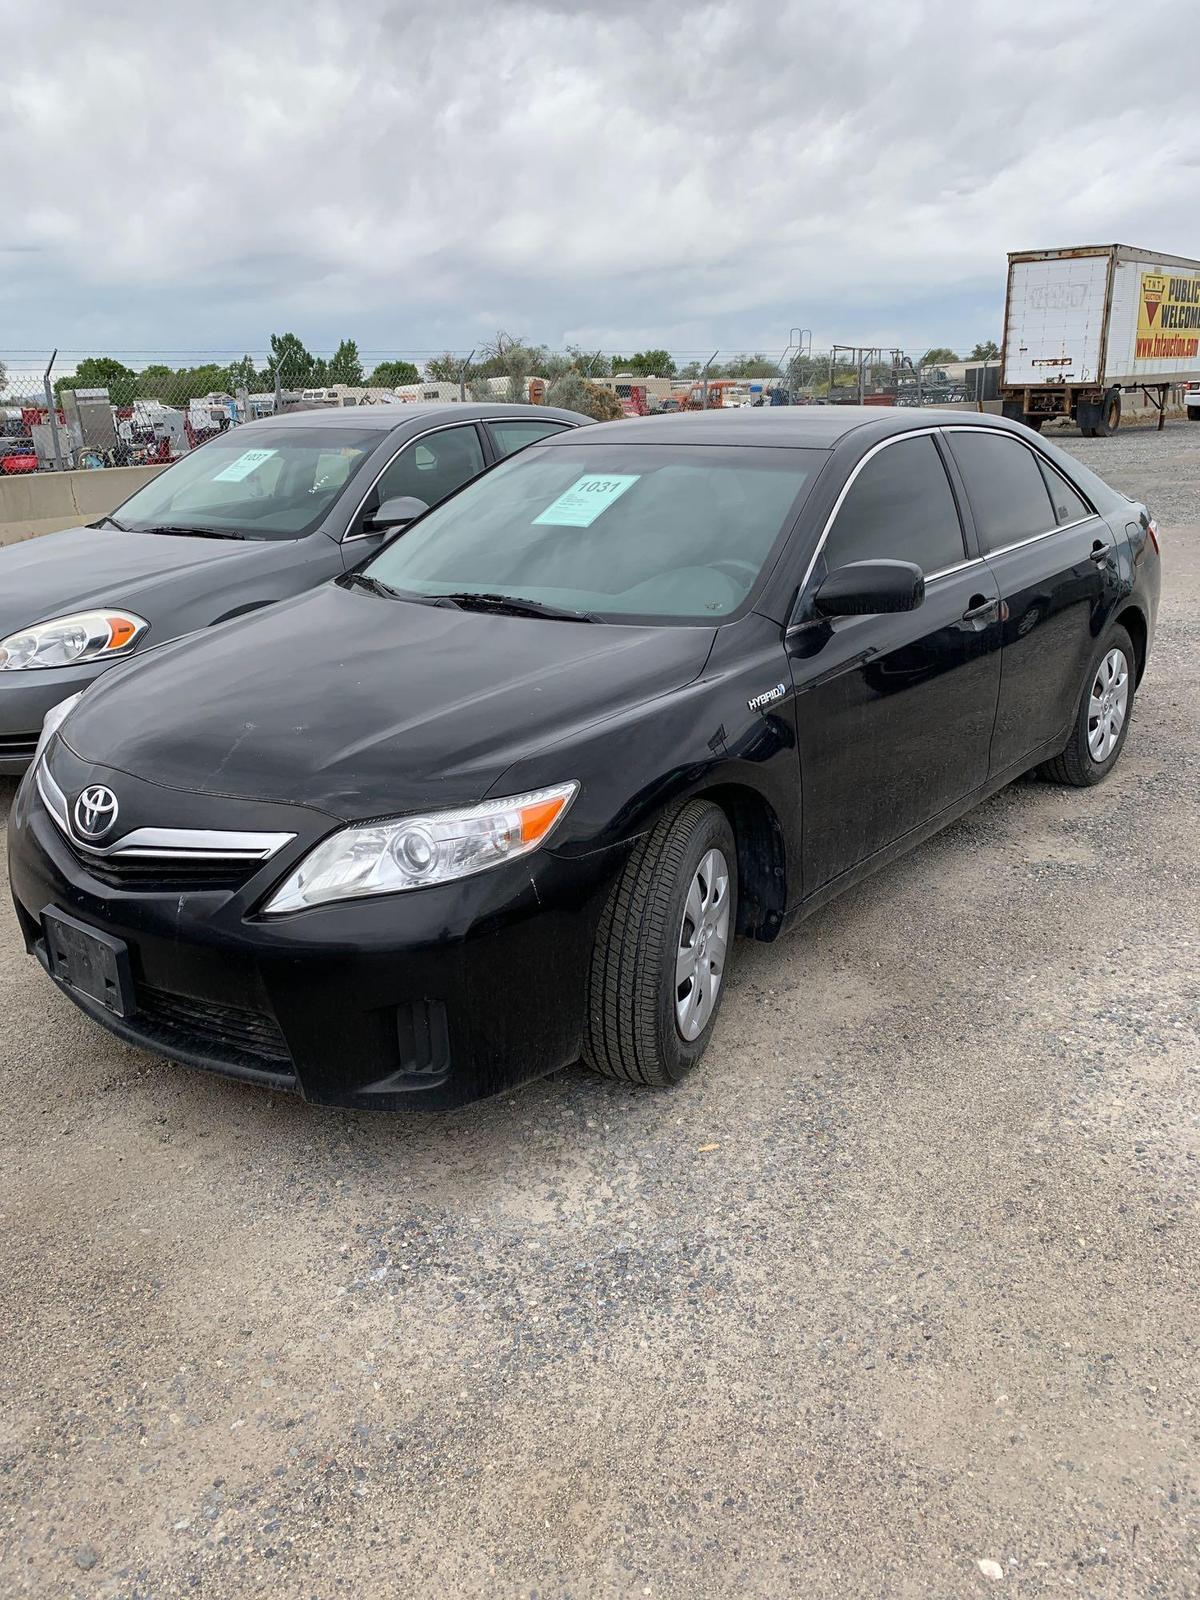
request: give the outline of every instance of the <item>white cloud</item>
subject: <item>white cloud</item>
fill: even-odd
[[[0,353],[55,343],[126,350],[261,349],[270,331],[292,326],[316,349],[347,333],[374,352],[466,347],[500,326],[555,345],[572,336],[617,347],[649,342],[687,349],[780,345],[798,322],[829,338],[961,343],[997,334],[1007,249],[1117,240],[1200,256],[1200,123],[1192,114],[1200,7],[1115,0],[1048,6],[908,0],[813,4],[752,0],[713,4],[442,0],[436,7],[374,1],[146,8],[66,0],[0,60],[0,93],[16,161],[0,164]]]

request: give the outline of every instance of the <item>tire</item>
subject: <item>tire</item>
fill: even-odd
[[[1045,414],[1025,414],[1022,419],[1025,425],[1035,432],[1040,432],[1046,419]]]
[[[1118,624],[1108,630],[1093,655],[1081,692],[1070,737],[1062,753],[1041,766],[1041,775],[1050,781],[1076,787],[1091,787],[1106,778],[1120,757],[1132,717],[1137,666],[1136,657],[1129,634]],[[1124,696],[1110,687],[1108,704],[1122,707],[1120,725],[1110,743],[1098,738],[1093,722],[1095,710],[1093,690],[1100,685],[1102,673],[1109,683],[1108,668],[1115,653],[1124,657]],[[1106,726],[1111,733],[1111,717]]]
[[[1119,427],[1121,418],[1121,395],[1119,390],[1114,389],[1107,392],[1098,408],[1098,419],[1094,436],[1106,437],[1116,433]]]
[[[1200,422],[1200,407],[1194,406],[1186,407],[1188,420],[1195,422]]]
[[[680,1080],[698,1063],[710,1040],[723,997],[737,914],[737,859],[733,833],[725,814],[714,804],[694,799],[661,820],[634,850],[608,900],[598,928],[588,978],[583,1060],[593,1071],[637,1085],[664,1087]],[[715,993],[694,1037],[686,1037],[676,1011],[696,990],[696,977],[678,984],[679,958],[694,950],[701,961],[710,959],[720,944],[720,969],[714,961],[708,983],[716,973]],[[709,910],[701,926],[715,923],[724,928],[723,943],[710,934],[698,940],[691,917],[697,903],[691,891],[707,876],[711,883]],[[723,890],[716,858],[724,860],[725,874]],[[693,1024],[700,1022],[701,1007],[690,1016]],[[705,989],[703,972],[699,978],[701,1000]]]

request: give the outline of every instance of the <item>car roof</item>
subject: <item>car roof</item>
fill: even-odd
[[[443,420],[450,416],[466,421],[492,419],[553,419],[578,424],[589,423],[590,419],[580,414],[559,408],[542,405],[471,402],[450,402],[417,404],[399,403],[347,407],[318,406],[263,417],[242,426],[310,427],[316,424],[335,428],[343,427],[361,432],[375,430],[385,432],[403,424],[431,419]]]
[[[855,430],[872,427],[872,438],[933,426],[981,424],[1015,430],[1015,425],[998,415],[965,409],[835,405],[827,406],[730,407],[625,419],[590,426],[585,443],[651,443],[718,444],[813,448],[830,450]],[[553,448],[554,439],[544,443]]]

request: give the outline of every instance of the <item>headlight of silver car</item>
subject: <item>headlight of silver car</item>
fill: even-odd
[[[149,624],[141,617],[122,611],[89,611],[37,623],[0,641],[0,671],[28,670],[69,666],[129,653]]]
[[[31,766],[36,767],[52,737],[81,698],[84,691],[79,692],[54,705],[44,716],[41,730]]]
[[[393,893],[453,881],[527,855],[545,843],[566,812],[578,791],[578,783],[570,782],[551,788],[485,802],[473,807],[346,827],[316,846],[264,905],[264,914],[275,915],[340,900]]]

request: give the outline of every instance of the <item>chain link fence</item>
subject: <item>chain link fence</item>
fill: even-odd
[[[484,400],[558,404],[601,419],[721,407],[831,404],[976,405],[997,395],[998,358],[959,360],[949,349],[919,352],[840,345],[819,353],[796,336],[783,353],[650,350],[631,354],[573,349],[555,352],[501,335],[485,348],[459,352],[361,355],[348,340],[329,355],[311,354],[291,335],[282,335],[264,357],[158,352],[119,356],[55,351],[50,357],[0,350],[0,474],[151,464],[174,460],[218,433],[282,412],[372,405],[447,404]]]

